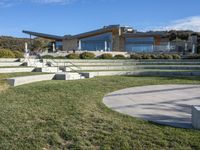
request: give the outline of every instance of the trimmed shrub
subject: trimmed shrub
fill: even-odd
[[[130,57],[132,59],[138,59],[136,60],[141,59],[142,59],[142,55],[140,54],[131,54]]]
[[[149,54],[143,54],[142,57],[142,59],[151,59],[151,55]]]
[[[54,57],[54,59],[66,59],[66,57],[62,56],[56,56],[58,57]]]
[[[80,57],[80,55],[78,54],[72,53],[66,56],[68,59],[79,59]]]
[[[15,58],[24,58],[24,56],[22,52],[18,51],[13,51],[13,52],[15,56]]]
[[[181,59],[181,56],[177,54],[174,54],[172,55],[173,59]]]
[[[151,59],[157,59],[159,57],[157,55],[153,54],[151,54]]]
[[[15,58],[15,55],[11,50],[3,49],[1,50],[0,51],[0,58]]]
[[[54,59],[54,57],[50,55],[45,55],[41,57],[44,59]]]
[[[105,53],[101,55],[101,58],[104,59],[112,59],[113,58],[112,54],[108,53]]]
[[[117,59],[125,59],[127,58],[123,55],[119,54],[117,55],[115,55],[114,58]]]
[[[173,59],[173,56],[169,54],[162,54],[157,57],[160,59]]]
[[[200,59],[200,54],[193,54],[195,55],[190,55],[185,58],[187,59]]]
[[[80,56],[81,59],[94,59],[95,58],[95,54],[90,52],[83,52]]]

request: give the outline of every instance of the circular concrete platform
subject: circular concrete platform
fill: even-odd
[[[192,128],[191,117],[191,105],[200,105],[200,85],[151,85],[149,86],[135,87],[121,90],[111,93],[105,96],[103,100],[104,104],[110,108],[118,112],[132,116],[155,122],[161,124],[184,128]]]

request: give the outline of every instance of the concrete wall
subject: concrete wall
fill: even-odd
[[[192,106],[192,124],[195,129],[200,129],[200,106]]]
[[[66,39],[64,40],[63,41],[63,49],[64,51],[68,51],[77,50],[77,45],[78,39],[67,39],[69,40]]]

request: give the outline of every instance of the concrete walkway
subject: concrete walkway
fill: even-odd
[[[125,89],[111,93],[105,96],[103,100],[104,104],[110,108],[118,112],[130,115],[131,116],[136,117],[155,122],[161,124],[167,125],[184,128],[192,128],[191,117],[191,105],[200,105],[200,85],[153,85],[149,86],[136,87]]]

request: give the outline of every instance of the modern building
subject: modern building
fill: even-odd
[[[171,40],[168,31],[144,32],[139,32],[130,27],[117,25],[110,25],[108,26],[104,26],[103,28],[83,33],[75,35],[71,35],[59,36],[40,33],[27,31],[23,31],[24,33],[35,36],[46,38],[53,40],[53,51],[57,50],[68,51],[89,51],[112,52],[190,52],[195,53],[197,49],[197,35],[190,35],[187,40]]]

